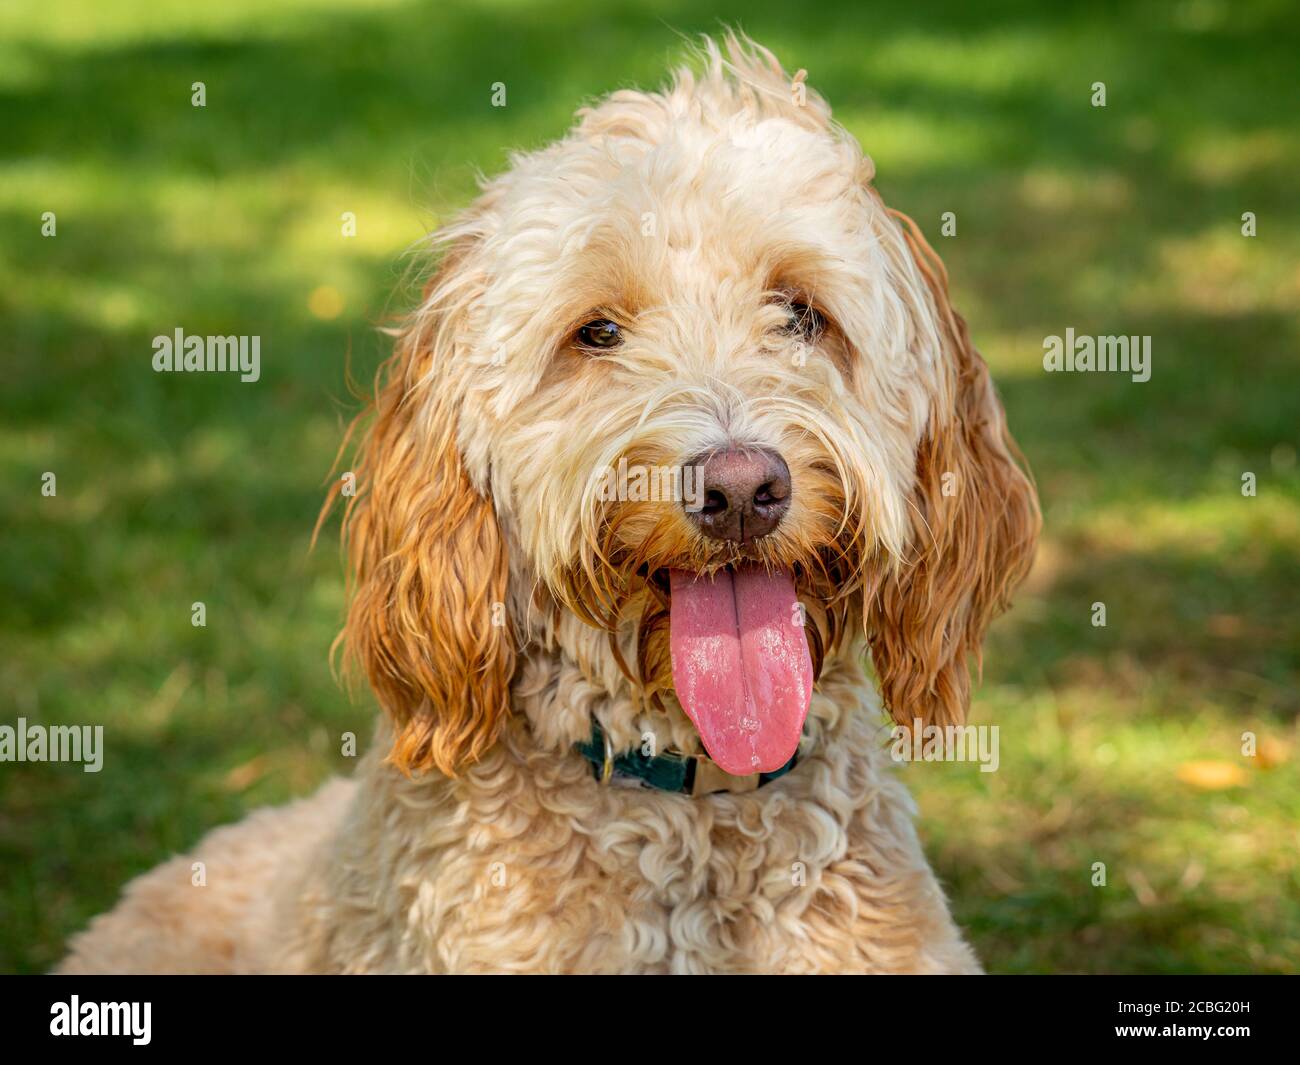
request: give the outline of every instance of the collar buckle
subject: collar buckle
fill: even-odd
[[[761,774],[756,773],[745,776],[738,776],[727,773],[709,758],[697,758],[691,794],[696,797],[722,791],[733,793],[743,793],[755,790],[761,785]]]
[[[691,755],[669,750],[657,755],[644,755],[635,750],[616,755],[611,737],[593,716],[591,738],[575,748],[592,766],[595,778],[601,786],[610,786],[616,776],[639,783],[642,787],[697,797],[723,792],[736,794],[752,792],[789,772],[798,760],[797,752],[786,765],[773,772],[739,776],[727,773],[705,755]]]
[[[609,785],[614,772],[614,758],[612,742],[609,734],[603,730],[599,730],[603,745],[603,764],[600,769],[600,774],[599,778],[602,785]]]

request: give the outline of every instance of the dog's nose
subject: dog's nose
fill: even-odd
[[[748,543],[775,530],[789,507],[791,484],[788,466],[780,455],[765,449],[734,449],[714,453],[692,464],[701,470],[704,503],[698,511],[688,510],[688,515],[706,536],[719,540]]]

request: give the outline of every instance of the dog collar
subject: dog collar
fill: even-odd
[[[636,781],[643,787],[669,792],[698,796],[722,792],[745,792],[755,790],[787,774],[798,763],[797,751],[785,765],[772,772],[740,776],[729,775],[704,755],[691,755],[669,750],[654,756],[645,756],[636,748],[618,755],[614,754],[609,736],[593,716],[591,737],[574,748],[592,764],[595,778],[602,784],[609,784],[616,778]]]

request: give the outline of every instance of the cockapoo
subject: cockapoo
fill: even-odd
[[[885,709],[900,725],[962,723],[985,629],[1029,567],[1039,528],[1038,504],[983,362],[949,302],[944,267],[910,221],[886,207],[872,186],[874,166],[814,92],[756,44],[728,35],[661,92],[619,91],[587,110],[558,144],[519,156],[438,239],[442,261],[381,372],[343,524],[353,577],[343,643],[385,710],[375,745],[354,775],[286,808],[260,811],[129,884],[120,904],[73,941],[63,972],[564,973],[923,973],[979,971],[914,834],[914,807],[890,764]],[[193,886],[193,862],[204,862],[207,886]]]

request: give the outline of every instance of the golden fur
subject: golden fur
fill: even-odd
[[[263,811],[134,882],[117,908],[76,939],[63,971],[516,972],[974,972],[979,966],[953,923],[912,828],[913,808],[882,747],[883,706],[862,666],[869,652],[885,706],[899,722],[960,723],[969,701],[968,659],[1030,563],[1040,517],[986,368],[949,302],[944,267],[911,222],[888,210],[870,185],[874,167],[817,97],[758,46],[729,37],[661,93],[615,92],[554,146],[518,157],[442,235],[444,260],[380,376],[344,525],[353,581],[344,642],[387,714],[355,778],[281,811]],[[644,739],[698,753],[701,742],[673,694],[667,640],[666,566],[710,572],[743,556],[794,573],[818,680],[794,772],[756,792],[694,797],[599,784],[573,748],[598,720],[620,751]],[[777,531],[744,549],[703,538],[676,505],[600,499],[591,475],[620,461],[671,468],[728,445],[776,448],[787,461],[795,492]],[[596,357],[573,346],[576,327],[599,315],[627,324],[624,346]],[[807,345],[783,328],[793,301],[817,307],[828,326]],[[193,860],[207,862],[209,887],[190,886]]]

